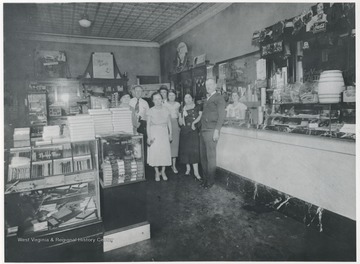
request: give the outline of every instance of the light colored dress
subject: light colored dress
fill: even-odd
[[[226,117],[229,118],[233,118],[242,120],[245,119],[245,118],[247,107],[246,105],[240,102],[238,102],[235,106],[233,103],[228,105],[226,108]]]
[[[148,122],[150,122],[150,133],[151,137],[150,140],[153,139],[152,144],[148,148],[148,152],[147,163],[151,166],[171,166],[171,151],[170,147],[169,134],[167,124],[170,117],[170,113],[168,109],[164,106],[159,109],[152,107],[148,112]]]
[[[172,130],[172,141],[170,145],[171,145],[171,157],[178,157],[179,150],[179,146],[180,128],[178,122],[180,103],[178,102],[174,102],[174,104],[172,104],[167,101],[164,104],[168,109],[170,113],[171,118]]]

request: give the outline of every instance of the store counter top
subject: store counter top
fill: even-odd
[[[323,208],[351,219],[355,220],[355,204],[356,200],[355,189],[355,143],[347,140],[342,140],[316,136],[276,132],[267,130],[247,129],[232,127],[223,127],[218,145],[217,166],[254,181]]]

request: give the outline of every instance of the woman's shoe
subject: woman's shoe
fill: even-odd
[[[185,172],[186,177],[187,176],[190,176],[190,170],[189,170]]]
[[[162,177],[164,181],[167,181],[168,179],[165,173],[166,172],[161,172]]]
[[[160,181],[160,172],[158,175],[156,172],[155,177],[155,181],[158,181],[156,182]]]
[[[193,175],[195,176],[195,180],[201,182],[202,182],[202,178],[198,175]]]
[[[177,171],[176,167],[172,167],[173,172],[176,174],[178,173],[178,169]]]

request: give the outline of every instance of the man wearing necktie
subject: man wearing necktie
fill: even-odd
[[[216,92],[216,83],[214,79],[206,79],[206,88],[208,95],[207,100],[204,102],[202,115],[201,120],[200,147],[200,155],[201,163],[203,171],[203,182],[202,184],[205,189],[213,187],[215,177],[216,169],[216,149],[217,143],[219,139],[220,134],[220,130],[224,122],[225,118],[225,101],[222,95]]]
[[[137,85],[132,87],[132,93],[133,97],[130,101],[129,105],[135,109],[136,117],[138,118],[139,124],[137,130],[137,132],[142,134],[143,135],[144,145],[144,153],[145,165],[147,161],[147,134],[146,129],[147,111],[149,110],[149,106],[147,102],[143,99],[142,98],[143,88],[141,85]]]

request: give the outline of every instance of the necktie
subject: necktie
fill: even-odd
[[[140,115],[139,114],[139,100],[138,98],[135,106],[135,111],[137,118],[138,116],[138,121],[142,120],[141,119]]]
[[[138,115],[139,111],[139,99],[137,99],[137,102],[135,106],[135,111]]]

